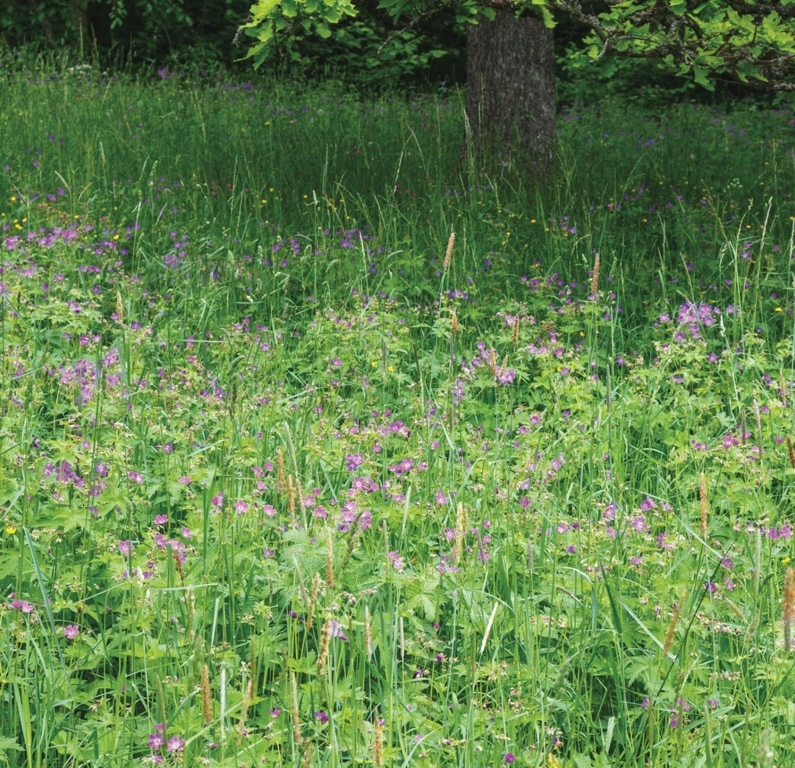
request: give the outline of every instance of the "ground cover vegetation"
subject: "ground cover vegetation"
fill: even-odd
[[[105,73],[98,67],[21,63],[7,54],[0,100],[0,555],[0,757],[9,766],[129,765],[661,766],[785,766],[793,747],[793,446],[795,322],[793,315],[793,113],[788,106],[685,104],[654,109],[626,99],[569,106],[560,113],[557,177],[541,189],[529,177],[484,177],[462,162],[463,96],[444,85],[428,96],[361,99],[337,87],[236,81],[161,68],[153,82]]]

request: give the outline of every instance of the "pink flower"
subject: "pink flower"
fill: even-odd
[[[234,505],[235,511],[238,515],[243,514],[247,512],[249,508],[249,504],[243,500],[239,498]]]
[[[148,743],[149,748],[153,750],[158,749],[164,745],[165,740],[161,732],[149,734]]]
[[[118,541],[117,547],[121,555],[127,556],[131,554],[134,548],[130,540]]]
[[[177,736],[174,736],[168,741],[167,750],[169,753],[181,751],[184,749],[185,743],[185,739],[181,738]]]
[[[68,625],[63,628],[63,633],[66,638],[73,641],[78,637],[79,633],[79,627],[76,625]]]
[[[34,612],[34,606],[30,602],[16,599],[11,602],[11,608],[15,610],[19,610],[23,613],[30,614]]]
[[[339,638],[347,642],[348,638],[345,634],[343,629],[341,625],[338,621],[334,620],[329,620],[329,637],[334,638]]]

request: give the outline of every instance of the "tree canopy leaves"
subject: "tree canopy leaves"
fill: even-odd
[[[435,0],[419,3],[408,0],[379,0],[378,7],[386,11],[396,20],[412,20],[440,12],[455,13],[458,20],[475,23],[484,18],[492,18],[496,9],[512,9],[518,14],[530,12],[541,15],[546,25],[552,27],[561,20],[571,18],[586,25],[589,30],[581,46],[573,55],[580,65],[607,55],[649,59],[673,74],[691,77],[702,86],[711,89],[717,79],[732,79],[761,89],[785,91],[795,91],[795,0],[614,0],[597,10],[580,0],[458,0],[454,3],[441,3]],[[356,15],[358,6],[351,0],[257,0],[251,7],[250,17],[242,29],[255,39],[248,52],[257,65],[265,60],[274,41],[299,25],[305,30],[314,30],[324,37],[331,35],[331,27],[344,17]]]

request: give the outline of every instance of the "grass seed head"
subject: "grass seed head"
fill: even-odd
[[[680,599],[677,603],[672,614],[666,634],[663,651],[664,655],[667,656],[671,651],[673,644],[676,630],[681,614],[686,595],[686,591],[683,591]]]
[[[372,659],[373,643],[370,612],[369,610],[369,606],[365,606],[364,621],[364,627],[365,647],[368,661]]]
[[[443,272],[447,271],[450,265],[456,238],[455,232],[451,232],[446,249],[445,254],[443,265]]]
[[[212,720],[212,700],[210,682],[209,669],[207,664],[204,664],[202,671],[202,681],[201,685],[203,716],[205,725],[208,725]]]
[[[595,256],[591,278],[590,291],[591,298],[594,300],[598,299],[599,294],[598,287],[600,272],[600,256],[597,252]]]
[[[332,531],[329,530],[326,537],[326,584],[330,590],[334,586],[334,557]]]
[[[327,661],[331,635],[331,619],[329,618],[325,622],[321,636],[320,644],[317,663],[317,672],[319,677],[322,676]]]
[[[489,362],[490,368],[494,377],[497,378],[497,370],[496,353],[494,349],[491,349],[489,353]]]
[[[295,672],[290,672],[291,684],[291,715],[293,730],[293,738],[295,744],[300,744],[303,740],[298,702],[298,687]]]
[[[791,567],[786,571],[782,603],[782,616],[784,631],[784,641],[786,653],[791,650],[792,630],[793,622],[795,619],[795,576]]]
[[[383,729],[376,711],[374,718],[374,761],[377,766],[383,766]]]
[[[454,558],[457,565],[460,561],[463,554],[463,544],[466,533],[467,522],[465,509],[463,503],[459,502],[457,506],[457,511],[455,533],[455,537]]]

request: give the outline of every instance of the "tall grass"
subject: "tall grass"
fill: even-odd
[[[791,748],[791,590],[783,589],[792,554],[793,382],[791,113],[736,110],[728,115],[688,105],[650,117],[623,103],[562,113],[557,179],[541,189],[531,179],[479,177],[461,163],[461,95],[365,102],[337,90],[208,82],[181,74],[151,84],[85,70],[10,74],[0,97],[0,221],[3,227],[0,326],[0,580],[5,591],[0,612],[0,754],[8,765],[324,765],[733,766],[785,764]],[[448,264],[443,263],[451,230],[458,234]]]

